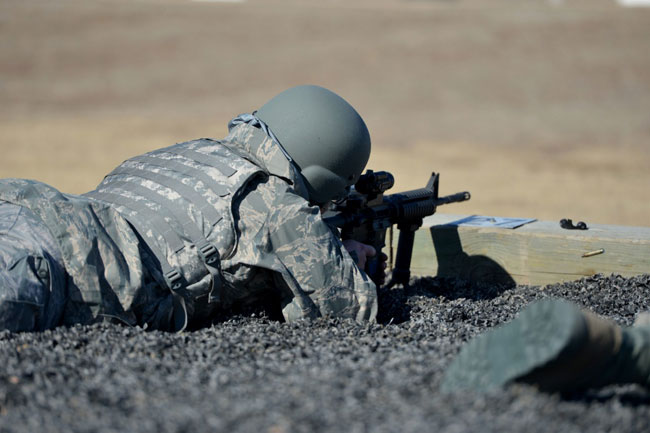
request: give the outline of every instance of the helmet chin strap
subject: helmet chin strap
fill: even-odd
[[[257,117],[255,115],[256,111],[251,114],[249,113],[245,113],[241,114],[233,119],[228,123],[228,129],[231,130],[235,126],[239,124],[248,124],[252,126],[260,129],[278,145],[283,154],[291,164],[294,161],[271,130],[267,124]]]

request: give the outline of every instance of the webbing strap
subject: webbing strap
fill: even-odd
[[[226,186],[216,183],[214,179],[209,176],[205,172],[172,159],[163,159],[153,155],[141,155],[132,158],[128,161],[133,161],[158,167],[176,172],[188,176],[189,178],[201,181],[206,189],[210,190],[216,195],[223,197],[230,193]]]
[[[220,282],[219,257],[218,249],[206,239],[202,232],[191,219],[187,213],[180,209],[177,203],[162,195],[155,191],[132,182],[118,181],[111,182],[110,178],[105,179],[109,185],[132,191],[136,194],[146,198],[159,205],[160,209],[152,215],[152,219],[162,219],[166,216],[175,220],[180,223],[183,235],[187,236],[196,247],[201,258],[208,271],[212,277],[212,282],[211,293],[214,289],[215,283]],[[146,211],[152,212],[145,204],[132,199],[130,207],[135,207],[137,212],[141,208],[146,208]],[[214,224],[220,221],[222,217],[217,215],[217,220]]]
[[[185,246],[183,241],[178,234],[167,221],[154,211],[137,201],[114,192],[106,191],[92,191],[86,195],[108,202],[116,204],[125,208],[129,211],[131,218],[127,218],[131,222],[138,228],[141,235],[153,239],[147,234],[150,232],[149,227],[153,228],[157,232],[163,237],[174,253],[180,252]]]
[[[174,178],[160,173],[149,171],[134,167],[120,166],[106,176],[107,178],[116,175],[126,175],[141,178],[152,181],[160,185],[170,188],[179,193],[188,201],[198,208],[198,210],[206,216],[213,226],[223,219],[212,205],[207,201],[206,197],[199,193],[193,188]]]
[[[224,176],[229,177],[238,172],[224,163],[220,157],[196,151],[195,150],[177,146],[172,146],[159,151],[186,157],[201,164],[213,167],[219,170]]]
[[[184,248],[184,243],[178,235],[163,218],[161,218],[152,211],[144,206],[134,206],[135,201],[123,196],[110,192],[92,191],[86,194],[86,195],[96,199],[116,204],[123,207],[130,215],[125,218],[137,229],[140,235],[149,240],[148,244],[152,252],[158,260],[167,284],[172,291],[178,290],[184,286],[181,272],[176,268],[170,265],[167,260],[165,252],[158,248],[158,241],[151,233],[148,226],[153,228],[162,235],[166,242],[172,249],[176,253]]]
[[[159,205],[159,209],[155,213],[157,218],[164,217],[174,220],[180,224],[182,234],[199,247],[208,243],[205,239],[202,233],[184,210],[179,209],[179,203],[175,202],[153,190],[145,187],[134,182],[118,181],[111,181],[107,179],[109,185],[130,191]],[[141,206],[150,209],[143,203],[136,200],[131,201],[138,211]]]

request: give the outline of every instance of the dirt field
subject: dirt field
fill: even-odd
[[[423,186],[432,170],[442,172],[441,193],[471,190],[472,201],[442,211],[558,220],[564,217],[590,222],[649,226],[650,202],[650,9],[623,9],[608,1],[555,1],[455,0],[442,1],[410,0],[251,0],[244,2],[195,2],[183,0],[77,1],[2,0],[0,12],[0,177],[38,178],[71,193],[92,189],[111,168],[130,156],[171,143],[204,136],[222,137],[229,117],[255,109],[273,95],[289,86],[311,82],[336,90],[357,107],[366,120],[373,136],[371,168],[391,170],[397,176],[396,190]]]

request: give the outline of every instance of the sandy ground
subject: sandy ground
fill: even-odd
[[[554,220],[566,217],[589,222],[649,226],[650,204],[650,9],[625,9],[607,1],[549,1],[301,0],[253,0],[235,3],[170,0],[55,1],[2,0],[0,12],[0,177],[38,178],[70,193],[91,190],[117,163],[136,154],[191,138],[224,136],[228,118],[256,108],[285,87],[306,83],[320,84],[338,92],[356,106],[368,123],[373,139],[372,168],[391,170],[397,177],[396,190],[423,186],[432,170],[441,171],[441,193],[471,190],[472,201],[447,208],[449,213],[531,217]]]

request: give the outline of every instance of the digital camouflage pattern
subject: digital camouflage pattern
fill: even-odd
[[[374,284],[356,265],[338,238],[323,221],[318,207],[308,205],[307,190],[294,166],[288,162],[277,145],[257,129],[246,125],[237,125],[225,141],[238,145],[266,168],[270,175],[267,181],[251,188],[239,205],[239,215],[247,215],[237,221],[240,234],[239,247],[234,256],[222,261],[222,268],[229,286],[233,288],[244,284],[254,291],[263,291],[270,283],[255,275],[264,269],[272,272],[275,281],[280,277],[281,283],[276,285],[281,288],[284,318],[289,321],[309,317],[326,316],[347,317],[362,321],[375,319],[377,311],[376,291]]]
[[[17,179],[0,179],[0,199],[26,207],[42,220],[57,242],[68,275],[67,286],[68,307],[64,323],[86,323],[99,316],[112,316],[130,324],[137,323],[131,307],[137,288],[143,285],[144,273],[139,255],[138,240],[127,222],[110,206],[95,203],[83,197],[63,194],[52,187],[36,181]]]
[[[14,179],[0,180],[0,199],[29,208],[44,222],[58,243],[69,278],[65,322],[87,322],[107,317],[160,329],[178,329],[174,319],[174,295],[167,289],[155,252],[162,251],[169,264],[181,270],[187,283],[181,295],[186,302],[186,313],[195,325],[207,320],[215,309],[234,302],[272,294],[280,299],[283,316],[288,320],[328,315],[368,320],[375,320],[377,305],[374,284],[360,271],[335,235],[322,220],[318,208],[308,204],[306,190],[296,170],[273,141],[258,129],[241,123],[232,128],[228,137],[221,141],[204,139],[183,143],[127,160],[104,180],[96,190],[82,196],[63,194],[40,182]],[[218,248],[221,259],[220,281],[213,288],[211,276],[187,233],[199,233]],[[129,222],[139,217],[128,207],[109,202],[110,194],[134,201],[162,219],[149,227],[147,233],[137,233]],[[175,246],[169,245],[170,233],[165,235],[158,229],[167,224],[183,242]],[[183,152],[210,155],[222,163],[199,162]],[[157,175],[172,179],[161,184],[151,180]],[[193,197],[199,194],[202,200],[188,200],[190,191]]]
[[[13,331],[43,329],[56,326],[60,321],[65,301],[65,272],[60,265],[62,261],[57,244],[48,230],[43,224],[29,209],[0,200],[0,328]]]

